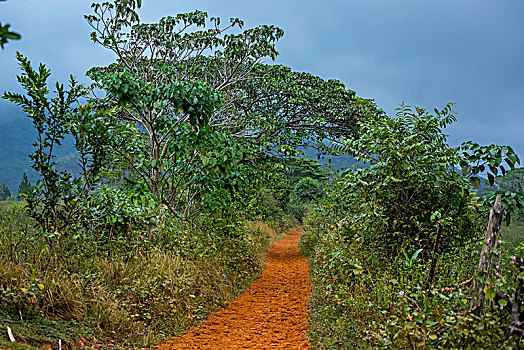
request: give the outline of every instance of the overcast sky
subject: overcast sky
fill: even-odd
[[[443,107],[447,102],[454,101],[459,121],[449,129],[451,144],[456,145],[465,140],[473,140],[483,144],[509,144],[524,158],[524,21],[524,0],[338,0],[313,1],[309,0],[190,0],[143,0],[143,7],[139,12],[144,22],[156,21],[163,16],[199,9],[223,18],[238,17],[245,20],[247,27],[263,24],[275,24],[284,29],[285,35],[278,45],[280,53],[277,63],[285,64],[298,71],[306,71],[318,76],[340,80],[360,96],[373,99],[390,115],[402,101],[430,109]],[[17,88],[15,52],[20,51],[35,63],[44,61],[54,74],[54,79],[65,81],[70,73],[84,80],[83,75],[89,67],[109,64],[114,57],[102,48],[92,43],[89,38],[90,29],[82,15],[90,12],[90,0],[9,0],[0,4],[0,23],[11,23],[11,29],[24,35],[22,40],[10,42],[0,53],[0,92]],[[0,110],[5,109],[8,102],[1,100]]]

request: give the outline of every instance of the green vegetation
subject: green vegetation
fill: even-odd
[[[10,24],[6,24],[2,25],[0,22],[0,48],[4,49],[5,44],[6,44],[11,40],[18,40],[22,39],[20,34],[16,32],[12,32],[10,29]],[[1,1],[5,1],[7,0],[3,0]]]
[[[105,67],[94,67],[86,73],[93,81],[93,90],[70,78],[68,86],[48,84],[51,72],[42,64],[35,68],[27,57],[17,54],[22,73],[17,77],[25,93],[5,92],[2,97],[20,107],[32,124],[30,165],[37,177],[23,171],[16,198],[3,182],[0,194],[0,327],[13,329],[20,348],[62,342],[71,345],[102,343],[117,347],[150,346],[195,324],[239,294],[262,270],[265,250],[287,229],[305,223],[301,247],[310,260],[312,281],[310,340],[319,349],[390,348],[485,348],[518,346],[523,333],[521,303],[524,286],[524,246],[520,235],[522,223],[504,228],[501,234],[482,246],[489,210],[501,195],[507,223],[522,216],[522,172],[514,168],[520,161],[510,146],[482,146],[470,141],[454,149],[446,143],[445,128],[456,120],[451,104],[433,114],[422,108],[401,105],[395,117],[386,116],[371,100],[362,99],[337,80],[328,80],[263,61],[278,56],[275,46],[284,33],[279,27],[264,25],[245,29],[243,21],[234,17],[226,24],[202,11],[167,16],[154,23],[142,23],[137,13],[141,0],[117,0],[92,4],[93,13],[86,16],[93,41],[116,54],[116,61]],[[304,157],[315,149],[323,160],[334,156],[330,173],[316,161]],[[481,199],[475,195],[485,172],[488,187]],[[490,269],[479,268],[479,258],[489,262]],[[0,346],[12,346],[1,337]]]
[[[10,31],[9,26],[10,28],[10,24],[1,25],[1,22],[0,24],[0,46],[3,50],[5,44],[7,44],[9,40],[17,40],[21,39],[21,35],[18,33]]]
[[[3,182],[2,185],[0,188],[0,201],[3,201],[10,198],[11,196],[11,194],[9,189]]]
[[[505,175],[495,176],[493,187],[487,187],[485,191],[481,195],[491,200],[496,194],[501,192],[506,194],[510,193],[509,198],[513,196],[512,200],[522,200],[522,196],[524,196],[523,179],[524,181],[524,168],[519,168],[508,171]],[[517,221],[512,221],[511,225],[504,225],[501,229],[503,240],[507,242],[507,248],[511,255],[524,239],[524,209],[522,208],[510,207],[509,215]]]
[[[483,196],[491,199],[498,193],[503,193],[508,194],[506,198],[520,201],[524,195],[524,168],[517,168],[509,171],[503,175],[497,176],[491,179],[493,185],[492,187],[488,187],[480,194]],[[524,208],[514,208],[514,206],[510,208],[517,209],[510,212],[513,217],[521,221],[524,220]],[[486,185],[490,184],[486,180]]]
[[[340,143],[340,149],[369,164],[369,168],[348,170],[335,180],[322,201],[308,216],[300,247],[310,259],[313,287],[310,332],[311,339],[316,348],[329,349],[379,348],[472,348],[511,347],[519,343],[520,328],[513,328],[511,301],[521,282],[519,258],[506,256],[504,245],[493,247],[494,270],[484,275],[486,305],[482,307],[475,306],[478,295],[470,288],[477,274],[479,244],[488,221],[468,184],[476,184],[477,167],[510,169],[518,159],[509,147],[490,146],[488,152],[469,143],[459,149],[448,146],[442,130],[455,119],[450,106],[432,116],[423,109],[400,106],[396,117],[360,121],[361,138]],[[463,168],[463,175],[454,170],[460,164]]]
[[[113,239],[100,235],[97,240],[86,239],[81,232],[47,239],[47,244],[32,220],[27,217],[22,202],[3,202],[0,209],[0,298],[3,306],[0,311],[1,326],[20,330],[27,343],[56,342],[52,335],[59,331],[63,340],[72,343],[84,338],[87,343],[96,338],[106,342],[123,342],[137,346],[147,346],[182,331],[204,319],[208,313],[226,304],[245,288],[262,269],[265,249],[278,238],[286,227],[275,229],[263,223],[248,222],[245,227],[239,227],[236,236],[225,237],[214,231],[197,231],[170,224],[158,217],[167,226],[157,225],[149,232],[140,231],[134,226]],[[34,337],[27,333],[48,317],[63,321],[48,326],[40,325],[46,336]]]
[[[24,173],[20,184],[18,188],[18,194],[17,199],[19,200],[23,200],[27,195],[27,194],[31,192],[32,185],[30,183],[26,173]]]
[[[328,134],[334,123],[354,124],[356,110],[363,114],[374,103],[358,98],[340,83],[304,74],[302,84],[293,88],[300,98],[285,98],[286,112],[279,106],[244,105],[247,95],[269,82],[292,82],[299,74],[284,67],[263,65],[260,60],[277,56],[274,45],[284,32],[273,25],[244,29],[242,20],[233,19],[223,28],[219,20],[199,11],[164,18],[153,24],[142,24],[136,12],[137,1],[117,1],[93,4],[94,15],[85,16],[93,29],[92,40],[117,54],[118,60],[107,67],[92,68],[88,74],[105,93],[102,99],[71,77],[68,86],[49,83],[51,72],[42,64],[35,68],[27,57],[17,54],[21,69],[18,79],[25,93],[4,92],[3,97],[20,107],[34,126],[30,165],[38,175],[33,186],[24,172],[18,189],[21,202],[5,201],[0,209],[0,269],[1,327],[12,327],[17,338],[32,346],[56,342],[57,337],[68,344],[101,342],[123,346],[148,346],[182,331],[204,319],[212,311],[223,306],[245,288],[262,270],[265,250],[281,233],[297,225],[310,201],[320,197],[322,184],[329,177],[316,162],[294,157],[296,144],[305,144]],[[308,96],[344,113],[317,125],[299,117],[284,127],[280,121],[291,116],[291,108],[302,106],[302,113],[310,116]],[[62,160],[78,162],[77,168],[64,167]],[[266,69],[267,80],[258,79]]]

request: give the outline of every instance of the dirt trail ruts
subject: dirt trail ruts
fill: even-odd
[[[285,238],[275,243],[267,252],[267,265],[260,278],[253,283],[248,290],[224,309],[211,316],[206,322],[182,335],[156,347],[157,350],[198,349],[309,349],[307,338],[307,304],[310,294],[310,284],[309,271],[305,257],[300,254],[297,244],[301,228],[288,232]]]

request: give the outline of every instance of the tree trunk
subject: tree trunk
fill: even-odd
[[[518,286],[515,292],[514,301],[512,305],[511,311],[510,332],[510,336],[516,332],[515,328],[520,328],[521,324],[520,325],[521,309],[522,295],[524,291],[523,280],[520,278],[518,278]]]
[[[440,242],[440,238],[442,233],[443,227],[442,221],[440,219],[438,222],[438,226],[433,248],[432,253],[432,258],[427,286],[428,292],[431,287],[434,278],[437,259],[438,254],[438,250]]]
[[[501,203],[501,194],[498,194],[490,213],[489,220],[482,249],[480,256],[479,265],[477,270],[478,274],[475,280],[475,290],[478,297],[473,305],[482,309],[485,298],[484,288],[491,271],[493,254],[492,250],[496,245],[497,240],[500,229],[504,211],[504,207]]]

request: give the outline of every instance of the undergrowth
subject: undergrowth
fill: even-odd
[[[361,135],[360,139],[342,141],[339,149],[368,164],[369,168],[351,169],[334,178],[324,197],[307,216],[300,247],[309,260],[312,282],[309,337],[315,349],[389,348],[394,349],[492,349],[519,348],[523,336],[521,304],[524,279],[524,247],[513,230],[502,231],[502,237],[497,235],[498,225],[495,220],[495,212],[502,218],[500,207],[493,209],[491,228],[495,236],[486,238],[487,215],[493,204],[485,207],[470,189],[481,181],[476,175],[488,168],[496,174],[500,166],[503,172],[513,168],[518,159],[510,147],[467,143],[459,149],[451,147],[446,140],[445,127],[456,119],[450,105],[432,115],[422,108],[400,105],[395,116],[359,122]],[[508,194],[504,205],[508,213],[515,209],[517,194]],[[462,172],[455,171],[460,164]]]
[[[490,348],[513,349],[517,344],[508,334],[500,324],[508,321],[510,310],[504,300],[491,300],[490,306],[483,315],[471,311],[471,304],[475,296],[471,289],[478,262],[476,247],[442,255],[438,262],[435,279],[429,284],[429,265],[416,258],[412,261],[402,256],[392,257],[358,243],[345,241],[334,228],[321,231],[306,226],[300,241],[301,251],[308,256],[312,280],[309,333],[310,340],[316,349],[356,349],[361,348],[416,349],[467,349]],[[509,296],[514,292],[510,284],[517,272],[511,259],[501,257],[497,262],[495,270],[497,289]]]
[[[80,234],[65,234],[59,237],[45,238],[27,217],[21,202],[3,202],[0,208],[0,327],[5,330],[9,325],[18,340],[30,345],[53,343],[60,339],[66,344],[98,342],[126,348],[148,346],[178,334],[205,319],[208,314],[224,306],[250,284],[263,268],[265,251],[271,243],[281,237],[282,229],[263,222],[248,222],[234,235],[227,236],[208,231],[199,231],[170,223],[163,223],[150,232],[127,232],[126,240],[112,245],[110,249],[87,239],[79,239]],[[12,345],[2,336],[0,346]]]
[[[507,246],[508,250],[512,255],[518,246],[524,239],[524,221],[514,221],[509,226],[503,225],[501,228],[501,232],[503,240],[507,242],[508,248]]]

